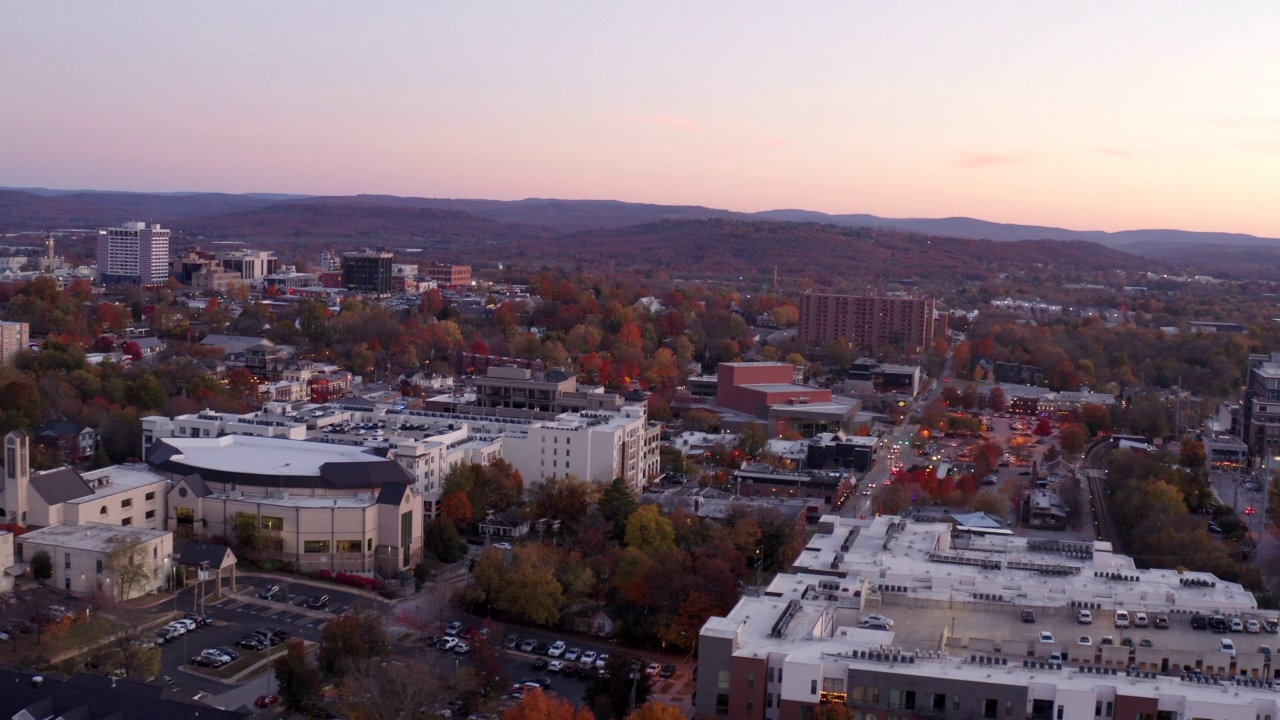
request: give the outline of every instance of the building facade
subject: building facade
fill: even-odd
[[[451,265],[434,263],[422,266],[421,271],[422,276],[442,286],[458,286],[472,284],[472,266],[460,265]]]
[[[342,259],[343,287],[349,290],[379,296],[389,295],[392,290],[392,253],[379,250],[363,250],[365,251],[344,253]]]
[[[815,346],[841,339],[858,348],[874,352],[884,347],[899,346],[911,350],[925,349],[934,338],[936,302],[930,298],[866,295],[843,295],[816,293],[805,293],[800,300],[799,338],[808,345]]]
[[[99,278],[103,284],[126,282],[147,286],[161,285],[168,279],[170,266],[170,231],[157,225],[134,221],[117,228],[103,228],[98,230],[97,257]]]
[[[170,438],[156,441],[147,459],[153,468],[174,478],[169,494],[169,528],[181,539],[251,539],[265,557],[288,562],[300,573],[319,570],[389,576],[412,569],[422,557],[423,501],[413,486],[413,478],[396,462],[365,447],[234,435],[217,438]]]
[[[20,351],[28,349],[30,339],[29,324],[24,322],[10,322],[0,321],[0,364],[12,364]]]
[[[173,534],[167,531],[91,522],[58,524],[29,532],[15,539],[15,560],[28,563],[37,552],[46,552],[52,561],[53,575],[49,582],[54,587],[85,596],[101,596],[118,602],[128,600],[165,589],[172,576],[173,560]]]
[[[1267,355],[1250,355],[1245,397],[1242,404],[1243,418],[1243,439],[1253,457],[1264,458],[1280,455],[1280,352]]]

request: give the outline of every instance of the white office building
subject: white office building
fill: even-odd
[[[136,221],[125,223],[122,227],[99,229],[97,248],[98,274],[103,284],[126,282],[148,286],[161,285],[168,279],[170,267],[170,231],[157,225]]]

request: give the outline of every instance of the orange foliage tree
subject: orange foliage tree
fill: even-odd
[[[519,704],[506,710],[503,715],[503,720],[595,720],[594,714],[586,708],[576,708],[566,700],[558,697],[554,698],[548,696],[539,690],[527,691]]]

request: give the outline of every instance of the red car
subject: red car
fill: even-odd
[[[268,708],[278,704],[281,700],[281,696],[272,694],[270,695],[263,695],[258,697],[255,702],[255,706],[258,708]]]

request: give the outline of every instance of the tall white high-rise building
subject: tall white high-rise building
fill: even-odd
[[[145,285],[161,285],[169,278],[170,242],[170,231],[155,224],[148,226],[145,222],[126,222],[121,228],[99,228],[97,254],[99,278],[103,283],[130,282]]]

